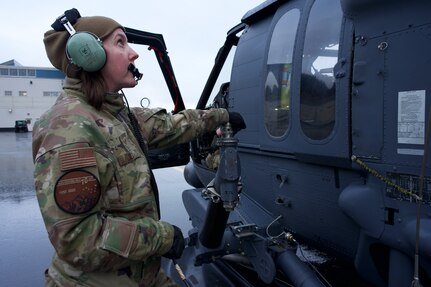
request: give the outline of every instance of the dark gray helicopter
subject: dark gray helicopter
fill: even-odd
[[[431,65],[431,1],[408,0],[268,0],[244,15],[240,24],[229,31],[196,108],[224,107],[242,113],[248,128],[235,134],[228,124],[222,128],[222,136],[208,135],[191,144],[151,152],[153,168],[185,164],[185,178],[194,188],[183,192],[183,201],[194,228],[188,232],[188,245],[182,258],[176,262],[183,268],[184,277],[178,277],[172,262],[166,262],[165,267],[172,277],[191,286],[335,286],[300,256],[304,245],[320,250],[328,255],[353,266],[367,286],[431,286],[431,177],[429,143],[431,120],[430,98],[431,82],[427,73]],[[174,113],[183,110],[184,106],[161,35],[126,29],[130,42],[149,45],[155,50],[175,104]],[[214,100],[209,104],[210,95],[229,52],[236,45],[229,83],[223,84]]]

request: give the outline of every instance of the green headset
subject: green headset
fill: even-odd
[[[102,41],[94,34],[89,32],[76,32],[70,36],[67,42],[66,47],[66,55],[70,63],[74,64],[79,67],[88,72],[95,72],[99,70],[103,67],[106,62],[106,53],[103,47]]]
[[[63,15],[59,16],[52,26],[56,30],[67,30],[70,35],[66,45],[66,55],[70,63],[75,65],[87,72],[95,72],[101,69],[106,64],[106,53],[103,47],[103,43],[94,33],[88,32],[76,32],[72,25],[81,17],[77,9],[72,9],[65,12]]]

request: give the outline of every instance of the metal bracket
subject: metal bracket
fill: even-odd
[[[244,224],[246,225],[230,226],[230,227],[232,231],[236,238],[240,238],[239,239],[256,235],[255,233],[258,229],[257,225],[255,224]]]

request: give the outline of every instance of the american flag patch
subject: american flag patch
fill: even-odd
[[[87,167],[96,165],[96,160],[94,152],[94,148],[90,147],[84,148],[78,148],[60,152],[59,154],[61,169],[63,171],[72,169],[79,168]]]

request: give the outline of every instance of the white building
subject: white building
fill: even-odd
[[[65,77],[64,73],[54,68],[34,67],[29,67],[23,66],[14,60],[11,60],[4,63],[0,64],[0,130],[13,130],[15,125],[15,120],[27,120],[29,132],[31,131],[35,122],[55,101],[62,91],[62,87]]]

